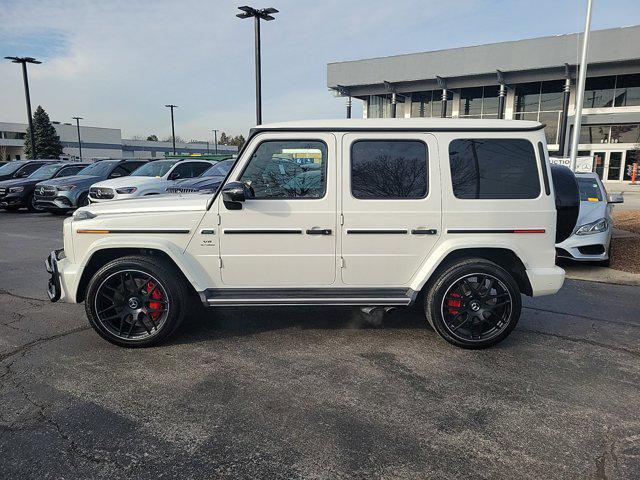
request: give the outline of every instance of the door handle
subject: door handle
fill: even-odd
[[[435,235],[437,234],[437,230],[435,229],[412,229],[410,234],[419,235]]]
[[[332,231],[331,229],[308,229],[307,231],[306,229],[306,234],[311,235],[331,235]]]

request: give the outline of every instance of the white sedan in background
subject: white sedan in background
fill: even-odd
[[[597,263],[604,266],[609,266],[609,257],[612,232],[612,204],[621,203],[625,200],[621,194],[608,195],[602,182],[596,173],[576,173],[580,196],[580,206],[578,219],[573,234],[563,242],[556,245],[557,255],[560,258]]]
[[[212,162],[205,160],[175,159],[170,160],[158,160],[149,162],[135,170],[129,176],[102,181],[91,186],[89,193],[89,200],[93,203],[134,198],[149,195],[164,194],[167,188],[174,184],[176,180],[197,177],[212,166]]]

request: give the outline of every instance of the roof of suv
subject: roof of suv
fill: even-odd
[[[471,130],[475,131],[492,130],[506,130],[529,131],[544,128],[542,123],[534,121],[485,119],[449,118],[378,118],[374,119],[343,119],[311,120],[264,124],[256,127],[251,131],[278,130],[325,130],[330,131],[353,130],[453,130],[460,131]]]

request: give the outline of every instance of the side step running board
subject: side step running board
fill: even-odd
[[[222,306],[277,305],[350,305],[403,306],[410,305],[417,293],[410,289],[369,289],[333,288],[331,289],[207,289],[203,294],[204,298],[209,306],[218,305]]]

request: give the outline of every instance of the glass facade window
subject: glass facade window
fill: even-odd
[[[606,108],[614,106],[615,83],[616,79],[615,75],[606,77],[595,77],[587,78],[585,88],[583,108]]]
[[[636,124],[626,124],[622,125],[585,125],[581,127],[580,144],[592,144],[615,143],[636,144],[640,143],[640,125]]]
[[[640,74],[634,74],[632,75],[619,75],[616,80],[615,101],[615,107],[637,106],[640,105]]]
[[[16,140],[24,140],[26,136],[26,133],[21,132],[3,131],[4,132],[0,132],[0,138]]]
[[[636,169],[636,180],[640,175],[640,150],[628,150],[626,153],[625,164],[623,174],[623,181],[629,181],[632,179],[634,164]]]
[[[558,81],[536,82],[531,83],[519,84],[515,86],[515,108],[514,119],[527,120],[538,121],[545,124],[545,133],[548,144],[557,144],[563,97],[564,81],[560,80]]]
[[[459,117],[474,118],[497,118],[498,110],[498,86],[488,86],[484,87],[478,87],[461,89],[460,93],[459,112]]]
[[[392,109],[391,95],[371,95],[369,98],[367,116],[369,118],[390,118]],[[396,114],[395,118],[404,118],[404,97],[400,95],[397,95],[396,104]]]
[[[608,143],[610,136],[610,126],[606,125],[588,125],[586,126],[582,126],[580,130],[580,137],[579,144],[593,144]]]
[[[411,117],[441,117],[442,100],[442,90],[433,90],[435,91],[419,92],[412,94]],[[453,93],[449,90],[447,93],[447,104],[446,117],[452,117],[452,107]]]
[[[630,124],[628,125],[613,125],[611,129],[611,143],[640,143],[640,126],[637,124]]]

